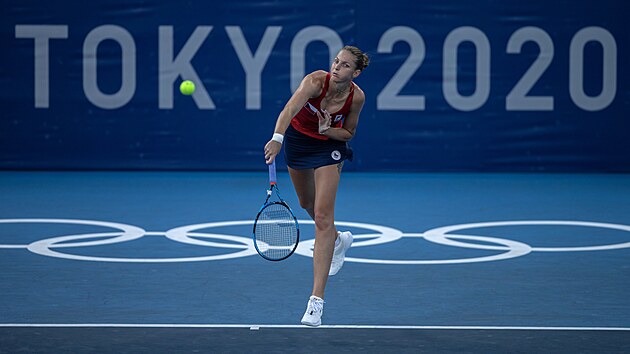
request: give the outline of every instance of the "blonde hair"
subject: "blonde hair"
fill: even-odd
[[[357,47],[347,45],[342,48],[342,50],[345,50],[349,52],[355,56],[355,60],[356,70],[362,71],[363,70],[368,67],[369,63],[369,59],[367,55]]]

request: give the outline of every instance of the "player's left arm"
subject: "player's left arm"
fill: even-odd
[[[365,102],[365,93],[356,85],[354,92],[353,101],[348,115],[344,120],[342,127],[336,128],[329,128],[322,134],[334,140],[345,141],[350,141],[355,135],[358,124],[360,114]]]

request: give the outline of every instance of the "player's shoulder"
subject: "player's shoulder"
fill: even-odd
[[[324,85],[326,78],[327,72],[322,70],[318,70],[306,75],[302,82],[303,89],[312,92],[321,91]]]
[[[353,82],[354,86],[354,99],[355,99],[362,102],[365,101],[365,94],[363,90],[357,84]]]
[[[324,70],[316,70],[307,75],[310,76],[314,78],[325,79],[328,74],[328,72]]]
[[[326,77],[328,73],[326,71],[322,70],[318,70],[316,71],[309,73],[311,74],[306,75],[305,79],[306,79],[312,83],[316,83],[319,85],[323,85],[326,79]]]

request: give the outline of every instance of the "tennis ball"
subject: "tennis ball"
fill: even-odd
[[[192,81],[186,80],[180,84],[180,92],[185,95],[191,95],[194,93],[195,89],[195,85]]]

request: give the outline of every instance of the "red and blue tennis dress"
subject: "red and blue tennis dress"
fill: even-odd
[[[347,159],[352,161],[352,150],[346,142],[331,139],[326,136],[319,134],[319,120],[316,112],[321,110],[321,103],[327,92],[331,76],[328,72],[321,94],[317,97],[309,99],[292,120],[290,125],[285,133],[284,143],[285,159],[288,166],[295,169],[303,169],[316,168],[339,163]],[[332,120],[331,127],[341,127],[351,108],[355,84],[351,83],[349,95],[341,109],[336,112],[329,112]]]

